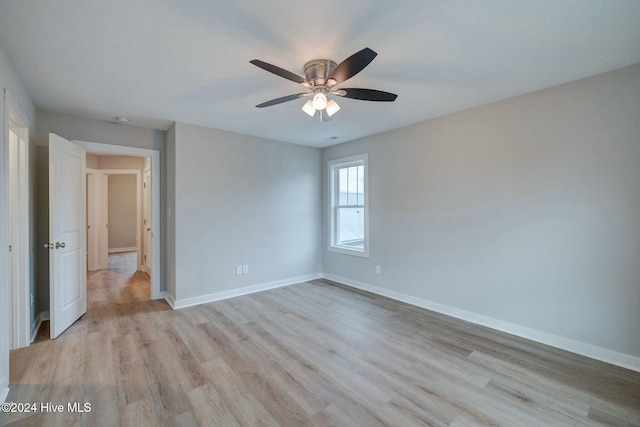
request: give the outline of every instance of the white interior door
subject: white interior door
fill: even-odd
[[[50,251],[50,331],[52,340],[58,336],[85,313],[87,305],[86,290],[86,181],[85,173],[86,153],[83,148],[54,134],[49,135],[49,218],[50,238],[48,244]]]
[[[152,230],[151,215],[151,171],[147,169],[144,173],[143,186],[143,264],[145,272],[151,275],[151,262],[152,258],[151,245],[152,240],[151,237]]]

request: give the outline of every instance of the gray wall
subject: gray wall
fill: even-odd
[[[178,123],[175,126],[175,237],[176,299],[195,297],[249,286],[294,278],[321,272],[321,188],[320,151],[316,149]],[[249,264],[249,274],[237,276],[235,266]]]
[[[365,259],[324,251],[324,272],[370,285],[640,358],[640,261],[640,66],[634,66],[337,146],[323,150],[323,171],[327,160],[368,152],[370,161],[370,206],[371,258]],[[382,266],[382,275],[375,274],[375,264]]]
[[[50,308],[49,289],[49,250],[44,248],[43,244],[49,241],[49,223],[48,219],[49,199],[49,191],[48,166],[49,158],[48,147],[36,146],[35,193],[35,210],[37,251],[35,256],[36,270],[35,274],[36,284],[35,289],[36,309],[37,313],[48,312]]]
[[[137,244],[137,180],[136,175],[130,174],[117,174],[108,176],[108,243],[109,249],[116,249],[135,248]]]

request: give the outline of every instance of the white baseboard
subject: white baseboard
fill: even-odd
[[[135,252],[137,251],[137,247],[125,247],[123,248],[110,248],[108,249],[108,253],[112,253],[131,252]]]
[[[628,355],[544,332],[486,316],[423,299],[389,290],[335,275],[324,273],[324,278],[344,285],[359,289],[443,314],[520,337],[564,350],[621,367],[640,372],[640,358]]]
[[[7,386],[2,389],[0,389],[0,403],[4,403],[9,393],[9,387]]]
[[[36,315],[34,326],[31,331],[30,343],[34,343],[33,342],[41,325],[43,320],[42,317],[43,313],[41,312]]]
[[[35,325],[31,332],[31,341],[30,341],[32,344],[42,323],[44,321],[50,320],[50,312],[47,310],[41,312],[37,314],[36,318]]]
[[[162,292],[162,298],[164,298],[167,303],[171,306],[171,308],[175,310],[176,308],[176,304],[175,299],[170,293],[165,291],[166,292]]]
[[[169,296],[164,296],[168,303],[175,309],[179,309],[210,302],[236,297],[262,291],[291,285],[321,278],[324,276],[320,273],[297,277],[240,288],[201,296],[175,300],[174,302],[166,298],[174,299]]]

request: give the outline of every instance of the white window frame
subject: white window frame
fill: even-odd
[[[369,258],[369,248],[370,244],[369,237],[369,170],[368,153],[328,161],[327,165],[328,189],[328,238],[327,251],[362,257]],[[339,193],[337,173],[339,169],[357,165],[364,165],[364,205],[361,207],[364,211],[364,242],[363,249],[338,245],[337,243],[337,222]]]

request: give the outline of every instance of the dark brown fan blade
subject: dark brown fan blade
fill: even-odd
[[[387,102],[393,102],[397,97],[397,95],[392,93],[376,90],[371,89],[351,88],[341,88],[334,94],[341,96],[354,99],[370,101]]]
[[[331,73],[328,78],[331,86],[341,83],[352,77],[364,69],[378,54],[369,48],[365,48],[360,51],[352,55],[337,65],[335,69]]]
[[[312,93],[300,93],[277,98],[272,100],[256,105],[257,108],[261,108],[271,106],[290,101],[297,99],[301,97],[310,95]]]
[[[300,84],[306,87],[310,86],[308,82],[302,77],[296,74],[276,66],[257,59],[255,59],[248,62],[276,75]]]

